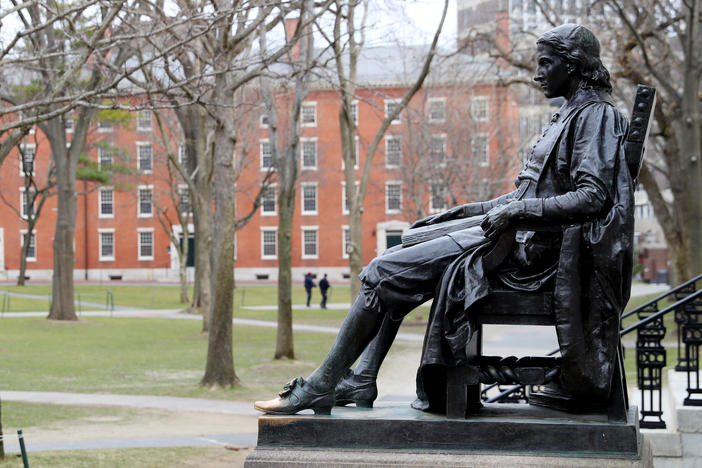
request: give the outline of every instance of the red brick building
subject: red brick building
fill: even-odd
[[[460,79],[432,81],[419,92],[388,130],[372,162],[371,180],[364,204],[363,227],[363,257],[365,263],[398,241],[400,235],[416,217],[474,199],[488,198],[508,190],[518,170],[519,114],[510,91],[485,79],[464,76]],[[164,149],[151,112],[141,111],[128,126],[101,124],[91,132],[86,156],[99,165],[120,164],[130,167],[134,174],[114,177],[109,186],[79,181],[78,210],[75,245],[75,279],[107,280],[118,277],[127,280],[177,280],[178,262],[175,249],[158,219],[157,210],[175,210],[170,199]],[[303,106],[301,119],[300,168],[293,232],[293,278],[302,278],[304,272],[327,273],[333,282],[348,278],[348,262],[345,247],[348,229],[338,118],[340,106],[338,92],[321,85],[310,92]],[[237,233],[235,271],[238,280],[275,279],[277,274],[277,204],[274,190],[270,191],[253,219]],[[19,266],[21,235],[26,223],[17,215],[22,208],[23,175],[18,150],[8,157],[0,170],[0,191],[7,203],[0,203],[0,278],[15,279]],[[366,158],[366,152],[389,107],[394,105],[406,91],[408,83],[367,79],[357,92],[356,110],[359,181]],[[257,115],[245,156],[247,163],[237,185],[237,211],[244,214],[251,209],[256,186],[271,163],[266,120]],[[56,197],[47,200],[36,226],[26,274],[32,279],[50,279],[53,260],[52,245],[55,227]],[[49,144],[39,130],[25,139],[26,151],[35,150],[34,171],[41,187],[49,165]],[[168,139],[172,150],[178,147],[177,136]],[[176,225],[170,228],[182,234],[182,226]],[[177,128],[174,118],[168,127]]]

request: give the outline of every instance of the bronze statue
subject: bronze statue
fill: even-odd
[[[609,74],[599,59],[599,42],[589,29],[568,23],[546,33],[537,40],[537,69],[534,77],[548,98],[565,97],[565,101],[536,145],[518,177],[515,190],[491,201],[466,204],[415,222],[414,228],[456,219],[481,216],[480,224],[405,248],[396,247],[376,258],[361,272],[362,289],[345,320],[329,354],[311,376],[290,381],[275,400],[255,403],[255,409],[274,414],[293,414],[306,408],[328,415],[335,402],[371,406],[377,394],[374,379],[404,315],[434,296],[418,378],[418,400],[413,406],[442,413],[444,385],[440,368],[457,365],[472,334],[471,307],[496,287],[524,291],[553,290],[557,332],[563,360],[560,390],[581,398],[604,399],[608,395],[616,351],[620,314],[628,299],[631,279],[633,228],[633,184],[625,161],[623,147],[629,124],[612,103]],[[483,260],[500,234],[514,231],[509,255],[488,274]],[[566,226],[552,231],[533,231],[535,226]],[[347,368],[366,350],[353,372]]]

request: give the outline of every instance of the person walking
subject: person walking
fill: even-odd
[[[312,288],[316,287],[316,285],[313,280],[311,271],[310,273],[309,271],[305,276],[304,285],[307,295],[307,300],[306,304],[308,308],[309,307],[312,293]]]
[[[322,279],[320,280],[319,285],[320,291],[322,298],[321,304],[320,305],[322,309],[326,309],[328,307],[326,306],[327,300],[327,292],[330,287],[330,283],[327,279],[327,274],[324,274]]]

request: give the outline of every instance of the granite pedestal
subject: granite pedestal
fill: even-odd
[[[245,467],[320,466],[572,466],[651,467],[650,449],[640,436],[636,407],[631,408],[624,423],[609,423],[605,415],[573,415],[553,410],[525,405],[489,404],[471,419],[451,419],[414,410],[406,406],[383,406],[368,410],[357,408],[334,408],[330,417],[303,414],[288,416],[263,415],[259,419],[258,445],[247,459]]]

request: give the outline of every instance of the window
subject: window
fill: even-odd
[[[114,229],[98,229],[99,241],[99,261],[112,261],[115,259],[114,246]]]
[[[385,162],[386,168],[396,168],[400,166],[402,153],[401,146],[401,141],[399,137],[392,137],[390,136],[385,138]]]
[[[357,101],[353,101],[351,105],[351,112],[353,121],[357,126],[359,121],[358,118],[358,103]]]
[[[66,133],[73,133],[74,129],[75,123],[74,117],[70,114],[68,114],[64,116],[64,126]]]
[[[273,216],[277,214],[277,187],[272,185],[265,188],[262,195],[261,206],[261,212],[262,216]]]
[[[317,187],[316,183],[303,183],[302,186],[302,215],[317,215]]]
[[[189,201],[190,196],[188,186],[186,185],[178,185],[178,199],[181,213],[184,215],[191,213],[191,205]]]
[[[35,166],[36,144],[22,144],[19,149],[20,167],[20,175],[35,175]]]
[[[488,102],[488,98],[485,96],[477,96],[472,98],[471,107],[471,111],[473,119],[477,121],[486,121],[489,119]]]
[[[301,109],[301,124],[304,126],[317,126],[317,114],[316,103],[303,103]]]
[[[268,140],[260,140],[260,155],[261,169],[264,170],[273,167],[273,160],[271,144]]]
[[[138,188],[138,217],[151,217],[153,214],[153,190],[151,186],[142,186]]]
[[[432,183],[430,189],[431,189],[430,198],[430,211],[441,211],[445,210],[447,205],[446,200],[447,191],[445,185],[441,183]]]
[[[342,181],[342,214],[346,214],[345,215],[349,214],[349,208],[348,199],[346,193],[346,183]],[[355,185],[356,191],[358,191],[359,185],[360,184],[357,180],[354,185]]]
[[[349,256],[350,238],[350,230],[348,226],[342,226],[342,258],[348,258]]]
[[[26,259],[28,261],[36,261],[37,257],[36,256],[36,231],[33,231],[29,238],[29,242],[27,250]],[[28,230],[21,230],[20,242],[20,246],[24,245],[26,235]]]
[[[113,162],[113,153],[112,148],[102,147],[98,147],[98,166],[100,169],[107,170],[112,166]]]
[[[429,122],[444,122],[446,118],[446,101],[442,97],[437,99],[431,99],[428,101],[429,109]]]
[[[154,260],[154,245],[153,228],[148,228],[146,229],[138,229],[138,260]]]
[[[472,140],[472,151],[474,159],[479,165],[484,166],[489,165],[489,143],[487,134],[477,134]]]
[[[260,117],[260,127],[265,128],[267,128],[269,125],[269,118],[267,114],[262,114]]]
[[[400,104],[400,100],[385,100],[385,116],[386,118],[398,109]],[[398,114],[391,122],[391,124],[399,124],[401,121],[399,112]]]
[[[151,142],[138,142],[137,145],[137,158],[138,170],[145,172],[151,172],[153,168],[153,150]]]
[[[302,163],[302,169],[317,169],[317,143],[316,139],[301,139]]]
[[[99,190],[99,218],[112,218],[114,215],[114,195],[112,187],[101,187]]]
[[[261,259],[273,259],[277,258],[277,232],[275,228],[262,228],[261,235]]]
[[[19,121],[20,121],[31,118],[34,116],[26,114],[24,111],[20,111],[19,114]],[[34,125],[33,124],[30,128],[28,133],[31,134],[35,134],[35,132],[36,130]]]
[[[188,158],[186,145],[184,143],[180,143],[178,147],[178,157],[179,163],[183,169],[188,170]]]
[[[317,227],[302,227],[302,258],[318,258],[318,232]]]
[[[137,112],[137,131],[148,131],[152,130],[152,114],[151,110],[142,110]]]
[[[401,209],[402,205],[402,187],[400,182],[386,182],[386,213],[399,213]]]
[[[441,165],[445,164],[446,148],[446,135],[432,135],[430,141],[430,152],[431,160],[435,163]]]
[[[34,215],[34,206],[35,190],[31,187],[28,192],[25,188],[20,188],[20,210],[22,218],[27,219],[30,215]]]
[[[113,126],[112,122],[103,120],[99,121],[98,122],[98,132],[110,132],[113,130]]]

